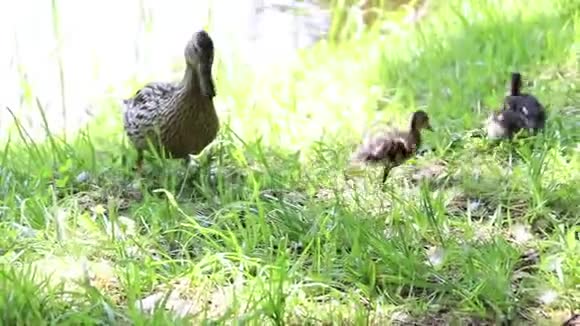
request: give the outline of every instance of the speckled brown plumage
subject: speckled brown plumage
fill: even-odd
[[[367,137],[357,149],[353,155],[352,160],[369,164],[376,164],[384,166],[382,182],[384,183],[391,169],[403,163],[415,154],[417,150],[421,145],[421,130],[424,129],[432,130],[427,113],[421,110],[419,110],[413,113],[409,131],[404,131],[397,129],[387,130]]]
[[[213,99],[215,92],[211,70],[213,59],[213,43],[209,35],[204,31],[196,32],[185,48],[186,67],[184,76],[181,82],[175,84],[164,82],[154,82],[147,84],[136,92],[134,96],[123,101],[125,107],[124,116],[124,128],[130,140],[138,151],[137,168],[141,168],[144,150],[149,149],[149,140],[156,150],[164,150],[171,158],[187,158],[189,154],[196,154],[200,152],[215,139],[219,128],[219,120],[213,104]]]

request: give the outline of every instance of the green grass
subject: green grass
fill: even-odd
[[[106,98],[102,104],[111,108],[66,143],[50,132],[46,143],[32,143],[23,129],[4,142],[0,154],[0,261],[0,314],[3,324],[99,324],[176,325],[196,323],[302,324],[339,323],[384,325],[402,320],[444,324],[470,321],[540,323],[547,318],[558,319],[580,306],[580,189],[580,161],[578,141],[580,15],[576,1],[535,0],[531,1],[454,0],[433,10],[418,27],[399,25],[381,36],[379,26],[356,39],[335,43],[323,43],[303,52],[293,64],[254,73],[217,53],[216,72],[222,130],[218,140],[187,171],[178,161],[150,160],[146,165],[147,179],[137,181],[129,169],[135,157],[122,132],[119,108]],[[435,132],[426,134],[427,153],[392,171],[386,192],[378,187],[380,169],[367,168],[362,177],[343,177],[349,156],[367,126],[378,120],[406,125],[410,113],[421,107],[430,113]],[[467,136],[503,98],[511,70],[520,70],[531,84],[527,88],[549,107],[549,121],[545,134],[500,145]],[[157,308],[151,315],[136,308],[136,302],[153,294],[166,295],[167,303],[192,305],[189,315]],[[419,183],[411,177],[436,168],[437,175]],[[539,259],[530,265],[523,258],[530,249]]]

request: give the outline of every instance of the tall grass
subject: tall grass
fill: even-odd
[[[61,49],[62,43],[60,32],[60,25],[58,11],[58,0],[52,0],[51,3],[53,26],[53,31],[57,46],[57,60],[59,76],[60,88],[60,93],[62,109],[62,118],[63,124],[62,128],[64,133],[65,140],[66,138],[66,131],[67,111],[66,94],[66,90],[64,76],[65,72]]]
[[[179,162],[149,159],[143,181],[129,171],[136,153],[124,142],[117,106],[113,105],[96,120],[66,142],[50,135],[46,143],[32,142],[22,129],[0,151],[0,208],[2,236],[0,315],[5,324],[59,323],[168,324],[239,321],[254,324],[297,324],[333,322],[380,324],[415,321],[422,324],[521,321],[540,324],[546,314],[555,321],[580,304],[578,253],[580,160],[577,152],[578,12],[565,1],[452,1],[433,10],[419,25],[391,24],[365,32],[361,37],[340,42],[324,42],[300,53],[298,61],[258,73],[234,64],[235,58],[221,57],[217,48],[217,101],[223,126],[218,140],[186,170]],[[385,192],[377,184],[379,172],[369,168],[361,177],[346,179],[343,172],[351,150],[367,126],[378,120],[407,125],[409,113],[419,107],[430,112],[436,132],[426,135],[426,153],[393,171]],[[465,136],[498,104],[507,88],[508,73],[517,68],[530,83],[525,87],[549,106],[549,122],[545,134],[511,143],[494,144]],[[158,297],[159,310],[139,300]],[[439,170],[423,181],[413,178]]]

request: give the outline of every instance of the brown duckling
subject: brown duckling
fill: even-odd
[[[545,126],[546,116],[544,107],[535,96],[521,92],[522,84],[522,75],[518,72],[513,72],[511,76],[511,86],[510,95],[506,96],[504,100],[504,109],[520,112],[524,115],[526,122],[526,128],[531,129],[535,134]]]
[[[413,156],[421,145],[421,133],[422,129],[433,130],[430,124],[429,117],[425,111],[419,110],[413,113],[409,131],[404,131],[397,129],[392,129],[368,136],[357,149],[353,155],[352,161],[373,164],[384,165],[382,182],[384,184],[391,169],[400,165]]]
[[[195,33],[186,46],[184,52],[186,64],[184,76],[180,83],[152,82],[147,84],[136,92],[132,98],[123,100],[125,109],[124,114],[124,128],[130,140],[137,150],[137,170],[141,171],[144,151],[149,148],[148,139],[157,150],[163,149],[172,158],[188,159],[189,154],[197,154],[214,140],[219,129],[219,120],[213,104],[213,98],[216,94],[211,70],[214,56],[214,50],[213,41],[206,31],[201,30]]]

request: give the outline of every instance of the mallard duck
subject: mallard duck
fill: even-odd
[[[195,33],[186,46],[184,52],[186,64],[184,76],[179,83],[153,82],[147,84],[136,92],[131,98],[123,100],[124,108],[124,128],[131,142],[137,150],[136,170],[141,171],[144,151],[149,147],[148,139],[157,150],[162,149],[172,158],[188,159],[189,154],[197,154],[214,140],[219,129],[219,120],[213,104],[213,99],[216,93],[211,71],[214,55],[214,48],[212,39],[206,31],[201,30]]]
[[[353,162],[358,162],[374,164],[379,164],[384,166],[382,181],[384,184],[391,169],[400,165],[417,153],[417,149],[421,146],[421,133],[422,129],[433,130],[430,124],[429,117],[425,111],[419,110],[414,112],[411,118],[410,131],[404,131],[397,129],[390,129],[367,137],[354,153],[352,159]]]
[[[544,128],[546,117],[544,106],[539,101],[536,97],[530,94],[524,93],[521,92],[522,84],[522,78],[520,72],[513,72],[511,78],[511,86],[510,95],[506,96],[504,100],[504,109],[515,111],[522,113],[526,121],[526,128],[531,130],[535,133]]]

